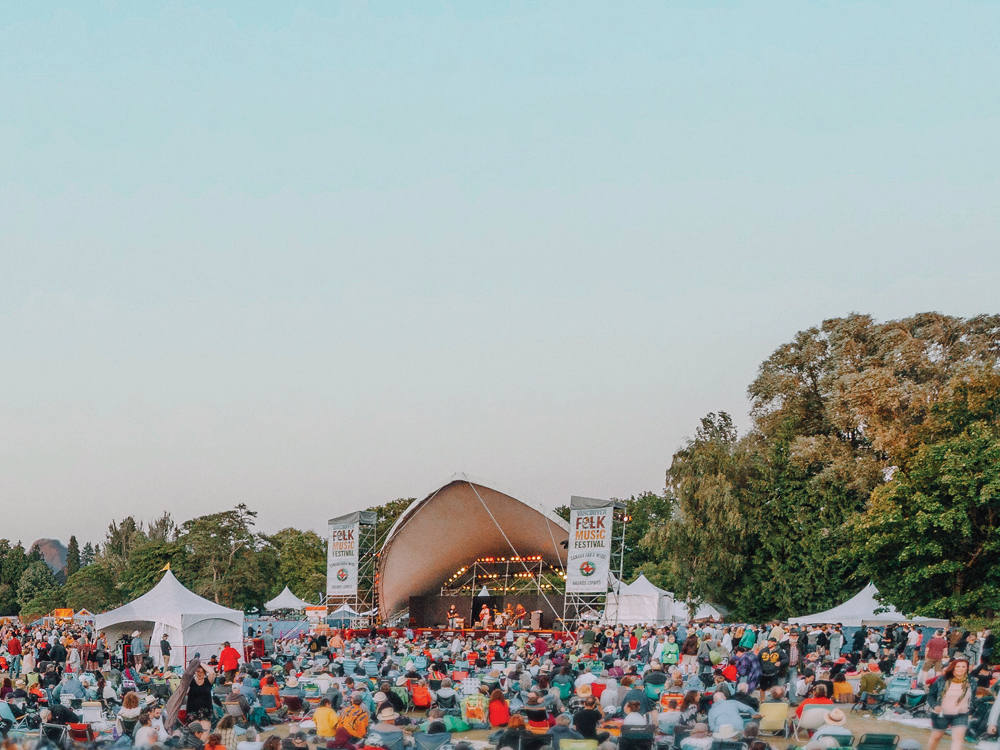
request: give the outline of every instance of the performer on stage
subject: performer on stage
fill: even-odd
[[[516,606],[515,616],[518,629],[523,628],[524,624],[524,620],[527,616],[527,612],[522,604],[518,603]]]
[[[452,604],[449,609],[447,614],[447,618],[448,624],[449,629],[454,629],[457,625],[457,620],[459,616],[457,610],[456,605]]]
[[[484,603],[481,609],[480,614],[480,621],[483,629],[488,631],[490,622],[490,609],[488,605]]]
[[[494,609],[494,627],[498,629],[502,628],[504,624],[504,613],[499,609]]]

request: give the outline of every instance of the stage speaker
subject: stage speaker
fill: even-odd
[[[530,624],[532,630],[541,630],[541,625],[542,611],[536,610],[531,613]]]

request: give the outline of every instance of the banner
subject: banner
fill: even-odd
[[[352,596],[357,594],[358,588],[359,536],[360,514],[354,513],[347,516],[331,519],[328,525],[327,588],[327,596]]]
[[[614,506],[609,502],[603,507],[574,507],[575,503],[571,503],[569,542],[566,570],[567,576],[567,593],[605,593],[608,589],[611,547],[611,538]]]

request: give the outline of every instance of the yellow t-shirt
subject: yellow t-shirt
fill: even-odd
[[[312,718],[316,725],[316,732],[319,737],[334,737],[338,721],[338,717],[335,711],[329,706],[323,706],[316,709]]]

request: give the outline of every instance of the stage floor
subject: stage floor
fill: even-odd
[[[428,636],[438,639],[443,636],[450,640],[457,635],[464,639],[469,638],[478,639],[491,637],[495,640],[503,640],[506,636],[507,630],[458,629],[436,628],[411,628],[416,638]],[[522,636],[527,637],[532,635],[549,640],[567,640],[570,634],[563,631],[541,630],[514,630],[515,639]],[[388,636],[393,632],[400,634],[407,628],[402,627],[389,629],[377,629],[378,636]],[[369,634],[371,630],[346,630],[347,637],[364,636]]]

